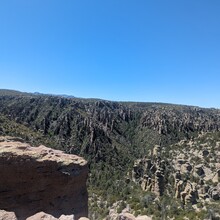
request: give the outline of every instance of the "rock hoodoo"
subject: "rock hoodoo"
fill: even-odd
[[[74,214],[74,219],[88,215],[88,196],[86,187],[86,183],[88,172],[87,162],[81,157],[74,155],[65,154],[61,151],[48,148],[44,146],[33,147],[19,139],[8,137],[0,137],[0,204],[0,209],[14,212],[19,220],[25,219],[29,216],[42,211],[52,215],[58,218],[63,214],[68,215]]]

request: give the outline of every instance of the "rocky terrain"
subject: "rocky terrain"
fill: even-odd
[[[161,146],[157,145],[143,158],[135,161],[132,172],[132,180],[136,183],[140,185],[143,191],[151,192],[159,198],[165,195],[171,198],[174,198],[179,200],[182,207],[190,206],[198,212],[203,210],[207,210],[207,206],[214,205],[220,209],[220,150],[219,133],[203,133],[190,140],[183,140],[164,149]]]
[[[0,90],[0,134],[21,137],[27,142],[35,146],[42,144],[53,148],[62,150],[69,154],[78,154],[88,160],[89,172],[88,186],[89,194],[89,219],[117,219],[124,210],[129,206],[129,214],[136,218],[145,215],[154,219],[218,219],[219,201],[219,159],[220,127],[220,109],[209,109],[190,106],[154,103],[115,102],[93,99],[82,99],[70,97],[25,93],[7,90]]]
[[[38,147],[32,147],[28,144],[23,142],[21,138],[4,137],[0,137],[0,204],[1,209],[13,212],[19,220],[22,220],[38,212],[43,211],[52,215],[55,217],[59,217],[63,214],[68,215],[74,214],[74,219],[88,215],[88,199],[86,183],[88,172],[87,162],[82,158],[75,155],[65,154],[58,150],[54,150],[41,145]]]
[[[160,146],[156,145],[148,157],[136,160],[133,168],[132,175],[133,181],[140,184],[142,189],[146,191],[150,191],[159,196],[161,196],[165,193],[166,185],[170,183],[168,180],[171,172],[173,174],[175,193],[175,197],[181,199],[184,205],[188,202],[195,204],[197,199],[210,201],[210,199],[219,200],[220,196],[220,186],[219,182],[220,176],[220,161],[219,142],[213,147],[211,147],[207,139],[205,147],[198,144],[198,139],[190,142],[182,141],[172,146],[169,151],[169,159],[162,155],[167,153],[163,152]],[[176,147],[175,151],[171,150]]]
[[[34,215],[27,218],[26,220],[74,220],[74,215],[61,215],[59,219],[54,217],[54,216],[51,215],[43,212],[41,212],[34,214]],[[0,210],[0,219],[3,220],[19,220],[14,212],[8,212],[4,210]],[[82,220],[82,218],[79,219]]]

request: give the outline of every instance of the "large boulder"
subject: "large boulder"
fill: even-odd
[[[8,212],[4,210],[0,210],[0,220],[17,220],[17,218],[14,212]]]
[[[34,214],[42,211],[52,215],[56,218],[59,218],[62,214],[69,215],[74,214],[75,219],[88,215],[88,197],[86,183],[88,172],[87,162],[82,158],[75,155],[65,154],[61,151],[48,148],[44,146],[32,147],[28,144],[9,137],[0,137],[0,209],[14,212],[19,220],[22,220]]]
[[[57,218],[53,217],[53,216],[43,212],[38,212],[40,213],[37,213],[34,215],[27,218],[26,220],[59,220]]]
[[[61,215],[59,219],[54,217],[54,216],[51,215],[43,212],[38,212],[40,213],[37,213],[34,215],[27,218],[26,220],[74,220],[74,215]]]

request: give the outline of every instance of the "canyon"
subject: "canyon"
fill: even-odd
[[[85,99],[73,97],[64,97],[52,95],[25,93],[7,90],[0,90],[0,135],[18,137],[24,143],[37,147],[42,144],[55,150],[60,150],[65,154],[82,156],[88,163],[88,179],[87,183],[88,193],[88,217],[92,220],[102,219],[115,220],[129,216],[133,218],[140,218],[144,216],[155,219],[218,219],[220,206],[219,164],[220,140],[220,110],[212,108],[203,108],[192,106],[158,103],[117,102],[95,99]],[[61,172],[60,175],[66,178],[70,175]],[[54,217],[59,218],[56,212]],[[61,214],[70,214],[66,212]]]

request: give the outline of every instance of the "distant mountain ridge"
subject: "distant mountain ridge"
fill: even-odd
[[[75,96],[63,94],[46,94],[38,92],[32,92],[34,93],[28,92],[23,92],[15,90],[4,89],[0,89],[0,95],[9,96],[36,96],[34,95],[39,96],[54,96],[66,98],[75,98]]]
[[[107,100],[99,98],[89,98],[77,97],[73,95],[63,94],[44,93],[38,92],[24,92],[16,90],[6,89],[0,89],[0,96],[51,96],[65,98],[72,98],[81,100],[96,101],[114,102],[118,103],[136,105],[142,107],[140,106],[153,105],[151,104],[158,105],[165,105],[182,106],[186,106],[198,108],[203,108],[205,107],[201,107],[194,105],[179,104],[171,103],[153,102],[149,102],[131,101],[119,101]],[[205,108],[207,109],[219,109],[217,108],[209,107],[211,108]]]

